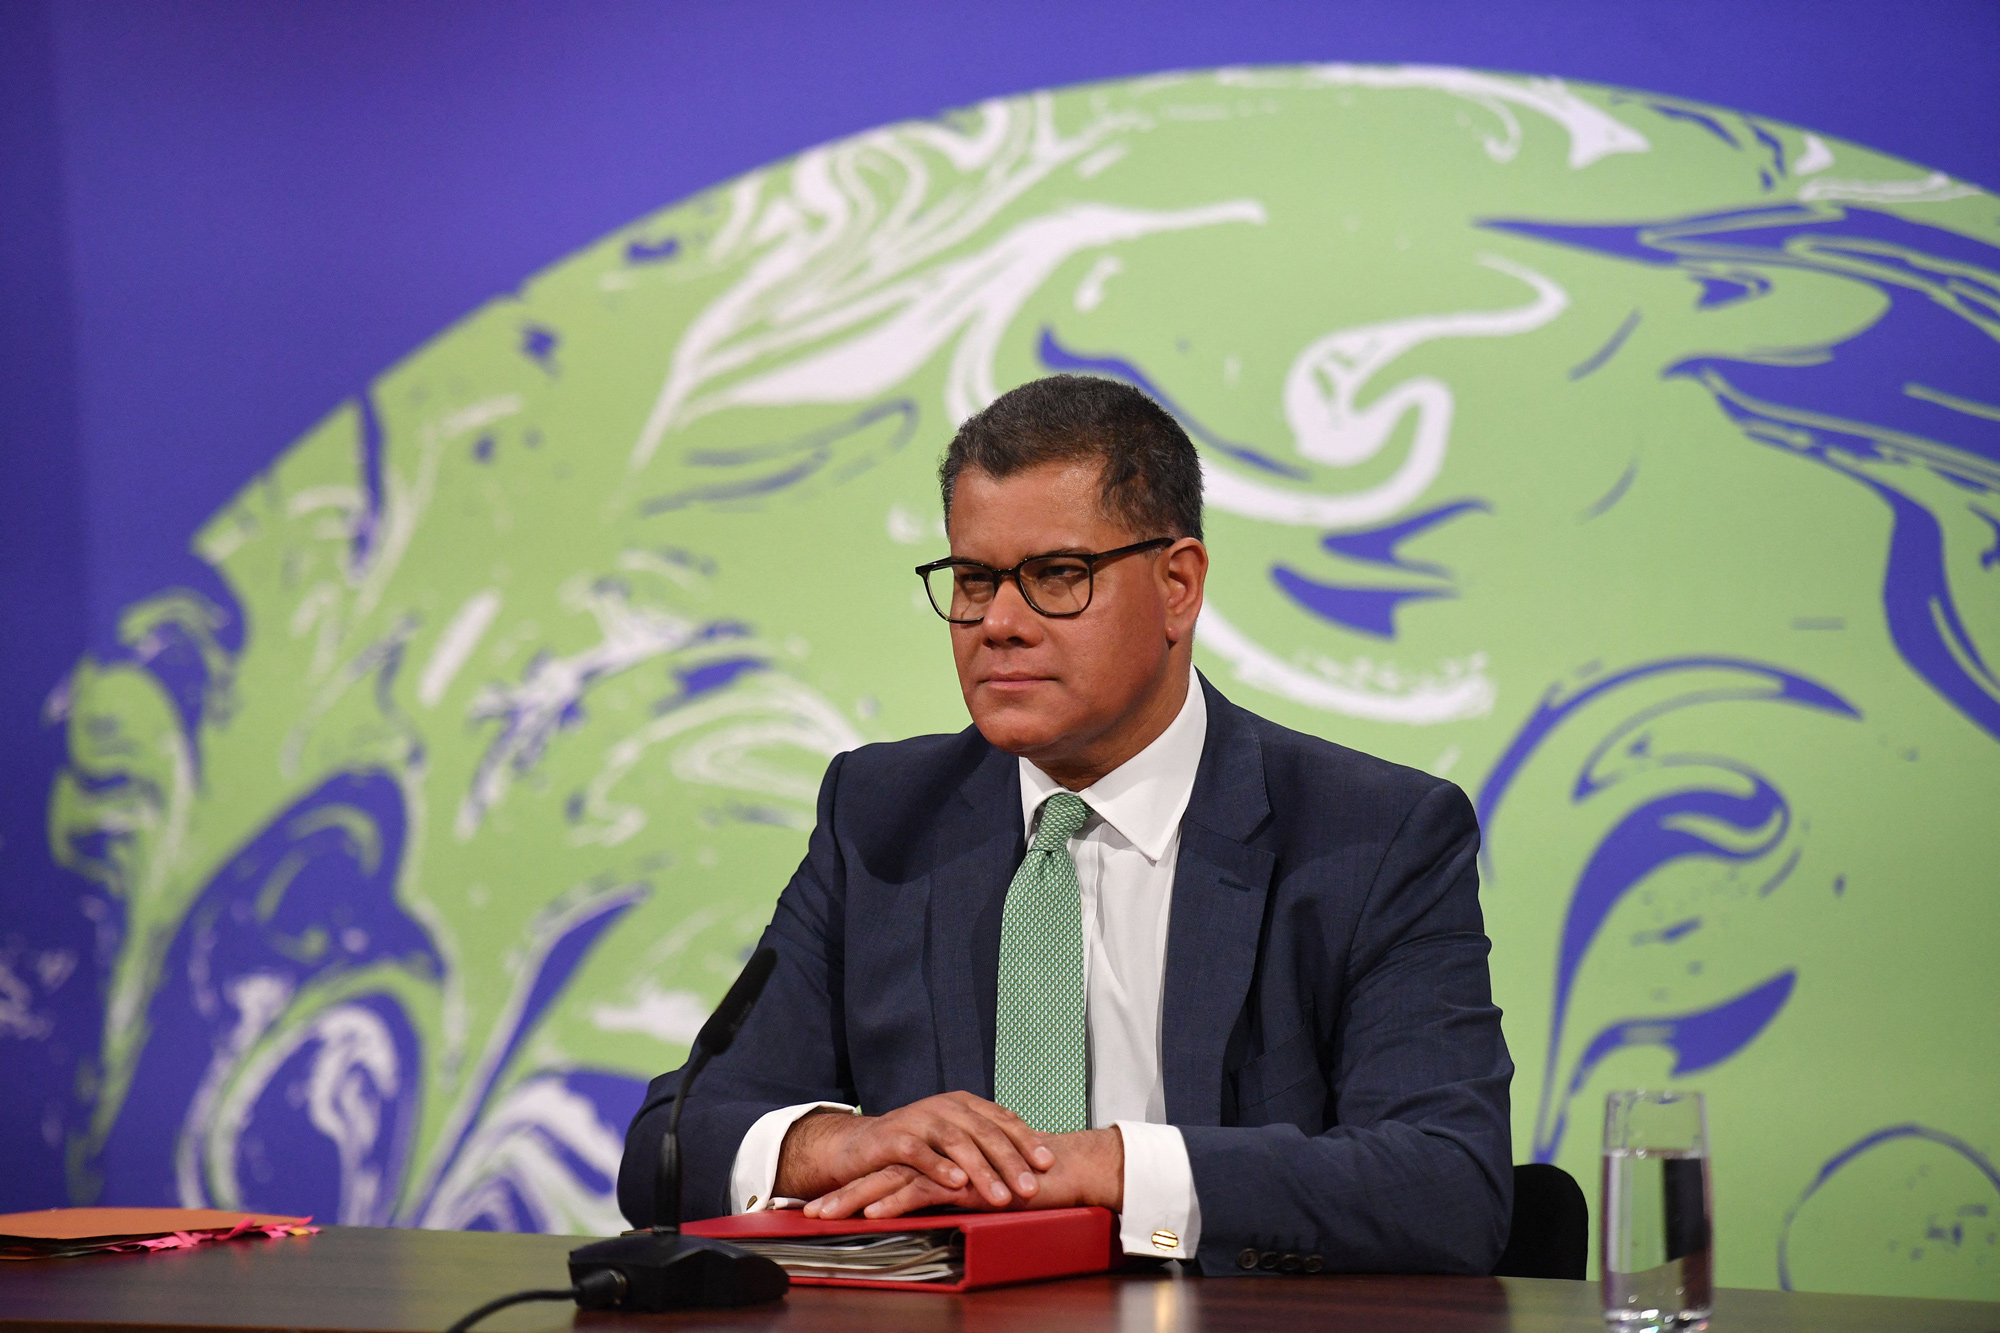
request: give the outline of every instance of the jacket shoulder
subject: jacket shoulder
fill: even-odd
[[[888,779],[900,784],[915,781],[949,781],[953,774],[968,774],[987,758],[992,749],[975,728],[969,727],[960,732],[921,735],[893,741],[865,744],[840,756],[842,786],[854,781],[873,785]]]
[[[818,839],[826,837],[878,879],[897,880],[917,872],[935,847],[939,829],[961,812],[964,797],[994,802],[1014,761],[992,748],[972,727],[951,735],[928,735],[863,746],[840,755],[830,767],[820,799]],[[1011,826],[1019,828],[1019,811],[1014,805]]]
[[[910,818],[920,822],[973,779],[975,774],[998,754],[973,727],[959,733],[927,735],[861,746],[838,757],[830,768],[823,800],[829,800],[842,827],[869,826],[902,828]]]

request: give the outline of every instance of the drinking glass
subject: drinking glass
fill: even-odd
[[[1705,1101],[1699,1092],[1615,1091],[1607,1095],[1604,1133],[1602,1205],[1600,1211],[1603,1301],[1606,1321],[1618,1330],[1705,1330],[1712,1307],[1712,1215]]]

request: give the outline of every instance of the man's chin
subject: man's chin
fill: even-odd
[[[1052,682],[1040,688],[995,690],[982,685],[968,702],[974,724],[988,743],[1008,753],[1029,758],[1059,744],[1068,730],[1048,706],[1054,687]]]

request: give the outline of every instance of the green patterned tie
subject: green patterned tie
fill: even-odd
[[[1086,1028],[1080,886],[1067,842],[1089,820],[1089,807],[1073,793],[1059,791],[1044,802],[1035,840],[1010,885],[1003,914],[996,1016],[995,1098],[1043,1133],[1077,1132],[1088,1128]]]

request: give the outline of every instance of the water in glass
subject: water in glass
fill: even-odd
[[[1608,1217],[1622,1219],[1625,1225],[1603,1257],[1603,1297],[1606,1319],[1625,1329],[1692,1328],[1704,1323],[1712,1308],[1712,1260],[1707,1158],[1687,1152],[1640,1150],[1606,1151],[1603,1163],[1603,1206]]]
[[[1712,1306],[1712,1216],[1705,1100],[1700,1093],[1623,1091],[1609,1093],[1606,1104],[1600,1231],[1603,1305],[1606,1320],[1618,1330],[1706,1329]]]

